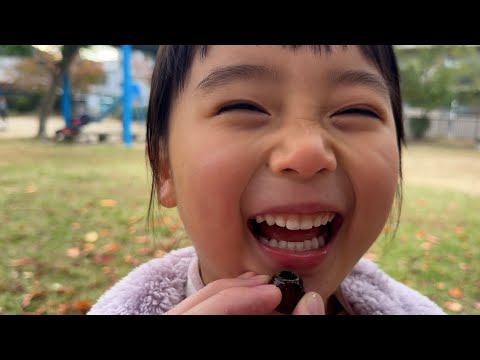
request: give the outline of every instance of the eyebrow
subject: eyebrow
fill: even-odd
[[[214,89],[235,81],[254,80],[274,80],[278,79],[279,75],[277,71],[270,67],[259,65],[239,64],[241,65],[234,65],[216,68],[197,85],[196,90],[197,93],[208,93],[214,90]]]
[[[341,85],[352,86],[360,86],[367,87],[388,98],[390,94],[388,86],[382,78],[375,74],[370,72],[354,70],[348,70],[344,71],[337,71],[332,74],[332,78],[333,82]]]

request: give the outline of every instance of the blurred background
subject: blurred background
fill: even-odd
[[[149,174],[144,151],[146,111],[157,45],[0,45],[0,314],[85,314],[102,293],[137,265],[189,243],[175,210],[157,212],[154,233],[147,231],[145,225],[149,199]],[[403,167],[404,175],[403,206],[399,225],[394,238],[395,219],[385,227],[383,233],[365,256],[398,280],[428,296],[450,314],[480,314],[480,46],[403,45],[395,47],[400,66],[407,138]]]

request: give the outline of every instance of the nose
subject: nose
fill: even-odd
[[[324,128],[301,125],[297,125],[291,127],[283,132],[277,145],[272,152],[269,165],[272,171],[277,174],[292,174],[298,177],[305,178],[309,178],[320,172],[325,171],[333,172],[337,166],[337,162],[335,154],[332,148],[332,142]]]

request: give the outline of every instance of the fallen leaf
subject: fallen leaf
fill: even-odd
[[[430,250],[432,245],[430,242],[424,242],[419,246],[423,249],[426,250]]]
[[[91,243],[85,243],[83,246],[82,254],[86,255],[90,254],[93,250],[94,251],[96,247],[95,244]]]
[[[155,257],[162,257],[167,253],[163,250],[159,249],[160,250],[156,250],[154,254]]]
[[[480,310],[480,302],[476,302],[474,305],[475,309]]]
[[[422,263],[420,266],[421,269],[425,271],[426,270],[429,268],[429,264],[427,263]]]
[[[171,251],[172,249],[175,245],[177,241],[175,239],[171,240],[172,239],[168,240],[166,239],[162,241],[163,242],[159,245],[161,248],[161,249],[167,252]]]
[[[80,254],[80,249],[77,247],[73,247],[75,248],[69,248],[67,251],[67,256],[74,258],[78,257]]]
[[[117,251],[121,248],[120,244],[114,242],[104,245],[101,249],[102,251],[106,253],[112,253]]]
[[[44,291],[36,290],[33,291],[28,293],[24,295],[24,296],[21,303],[21,307],[24,308],[28,307],[33,299],[36,298],[41,297],[45,294]]]
[[[162,218],[164,224],[167,225],[173,224],[173,221],[171,217],[170,216],[166,216]]]
[[[134,234],[136,232],[136,228],[133,224],[132,226],[128,227],[127,232],[130,234]]]
[[[439,238],[433,235],[429,234],[427,234],[426,239],[431,243],[437,243],[439,242]]]
[[[102,228],[101,230],[100,228],[99,235],[102,239],[103,238],[107,237],[110,233],[110,230],[106,228]]]
[[[385,225],[382,231],[382,232],[386,234],[390,232],[391,228],[388,224],[386,225]]]
[[[53,283],[50,287],[51,290],[56,291],[62,287],[63,287],[63,285],[59,283]]]
[[[458,266],[462,271],[468,271],[469,269],[468,265],[464,263],[459,263]]]
[[[76,230],[80,228],[81,227],[80,224],[81,223],[75,222],[73,224],[72,222],[71,228],[74,230]]]
[[[25,189],[25,193],[34,193],[38,191],[38,189],[35,184],[32,184],[28,185]]]
[[[437,282],[436,285],[437,288],[443,290],[441,289],[445,289],[445,283],[441,282]]]
[[[29,306],[34,295],[30,293],[28,293],[24,295],[22,299],[21,306],[23,308],[25,308]]]
[[[87,233],[86,232],[84,239],[87,242],[93,242],[97,241],[98,237],[98,233],[96,231],[92,231]]]
[[[35,308],[34,314],[37,315],[41,315],[45,314],[47,310],[45,306],[44,305],[40,305],[36,310]]]
[[[173,232],[174,230],[175,232],[178,228],[179,227],[175,224],[171,224],[173,225],[168,225],[168,229]]]
[[[70,294],[74,293],[75,289],[71,287],[62,287],[56,291],[58,292],[56,293],[63,294]]]
[[[50,287],[50,289],[58,293],[59,294],[69,294],[74,292],[74,289],[70,287],[66,287],[63,285],[59,283],[53,283]]]
[[[136,236],[135,238],[135,242],[138,243],[145,243],[147,240],[147,236],[143,236],[145,235],[141,236]]]
[[[449,310],[453,312],[458,312],[462,311],[463,307],[463,305],[459,303],[451,301],[448,301],[444,303],[444,307]]]
[[[24,279],[29,279],[33,278],[34,274],[33,272],[23,272],[22,274]]]
[[[460,226],[456,226],[455,228],[454,226],[454,232],[459,235],[463,234],[464,232],[464,228]]]
[[[13,267],[18,267],[28,265],[33,263],[33,259],[30,257],[25,257],[23,258],[10,260],[10,266]]]
[[[462,293],[461,289],[457,288],[450,288],[448,291],[449,295],[456,298],[461,298],[463,297],[463,293]]]
[[[135,215],[134,215],[130,217],[129,216],[128,223],[130,225],[136,223],[139,219],[139,217]]]
[[[425,231],[420,229],[416,231],[415,236],[417,240],[423,240],[425,239],[425,235],[426,235]]]
[[[61,303],[63,304],[59,304],[55,310],[57,313],[62,315],[67,313],[71,306],[69,303]]]
[[[112,259],[113,261],[113,256],[111,255],[95,255],[94,260],[98,263],[106,263],[111,261]]]
[[[144,248],[139,248],[137,251],[138,254],[143,255],[145,256],[150,255],[152,254],[154,250],[150,248],[146,247],[142,247]]]
[[[100,201],[100,205],[103,207],[107,207],[111,208],[116,206],[117,205],[117,201],[110,199],[104,199]]]
[[[86,314],[91,307],[92,306],[92,302],[88,300],[79,300],[73,304],[73,308],[79,312],[83,314]]]
[[[128,264],[133,264],[135,262],[135,258],[131,255],[125,255],[123,258],[124,262]]]
[[[113,272],[113,268],[109,266],[104,266],[102,269],[103,273],[107,274],[107,275],[112,273]]]
[[[374,261],[377,259],[377,255],[375,253],[369,252],[364,255],[364,259],[365,258],[369,260]]]
[[[420,198],[416,200],[416,205],[420,207],[421,207],[425,206],[427,202],[426,201],[425,199],[421,198]]]

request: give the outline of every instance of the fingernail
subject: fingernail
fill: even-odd
[[[308,314],[312,315],[316,315],[324,313],[323,309],[324,307],[323,302],[319,294],[315,292],[310,292],[305,295],[305,307],[307,311]]]

